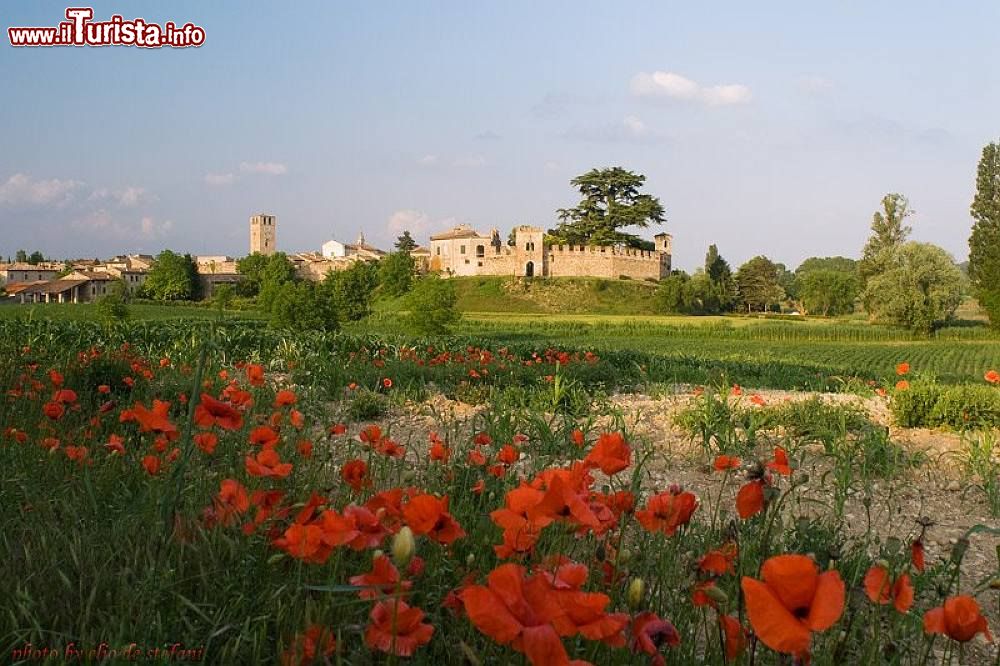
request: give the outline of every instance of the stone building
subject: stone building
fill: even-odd
[[[250,254],[259,253],[265,255],[273,254],[276,250],[276,217],[268,214],[257,214],[250,217]]]
[[[579,246],[546,244],[543,229],[525,225],[514,227],[512,244],[502,241],[498,230],[494,229],[489,236],[481,234],[468,225],[461,225],[443,233],[431,236],[429,270],[451,276],[495,275],[525,277],[597,277],[659,280],[669,275],[671,268],[672,237],[664,232],[654,237],[655,249],[650,252],[621,246]]]

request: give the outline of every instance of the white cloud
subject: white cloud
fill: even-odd
[[[230,185],[235,182],[236,179],[233,173],[207,173],[204,179],[207,184],[213,186],[225,186]]]
[[[430,217],[425,213],[411,209],[404,209],[393,212],[389,218],[387,227],[391,233],[398,235],[405,231],[410,231],[411,235],[423,235],[428,229],[430,225]]]
[[[637,97],[654,98],[668,98],[700,103],[710,106],[718,106],[742,104],[748,103],[752,98],[751,90],[747,86],[740,84],[728,84],[705,86],[674,72],[656,71],[651,73],[641,72],[633,77],[630,84],[631,93]]]
[[[173,222],[169,220],[165,220],[161,222],[157,222],[151,217],[146,216],[141,219],[140,224],[141,234],[147,238],[155,238],[162,237],[173,228]]]
[[[74,191],[83,185],[80,181],[55,179],[45,180],[34,180],[25,174],[17,173],[10,177],[7,181],[0,185],[0,204],[45,206],[46,205],[63,205],[69,202],[74,196]]]
[[[139,187],[131,186],[120,190],[111,190],[107,188],[100,188],[93,191],[88,199],[91,201],[98,201],[108,199],[114,200],[119,206],[126,207],[132,207],[151,200],[155,200],[156,197],[148,193],[145,188]]]
[[[418,160],[418,164],[422,166],[435,166],[438,162],[438,156],[433,154],[427,154],[422,157]]]
[[[254,173],[270,175],[282,175],[287,172],[287,168],[284,164],[272,162],[241,162],[239,166],[240,171],[246,173]]]
[[[636,136],[640,136],[646,133],[646,125],[642,120],[634,116],[628,116],[623,119],[623,124],[626,130]]]

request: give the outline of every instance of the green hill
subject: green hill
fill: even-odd
[[[453,277],[458,297],[458,308],[465,312],[540,313],[611,315],[638,315],[655,313],[654,296],[656,284],[642,281],[593,278],[566,278],[528,279],[508,277]]]

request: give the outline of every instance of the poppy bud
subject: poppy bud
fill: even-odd
[[[728,595],[721,589],[714,585],[708,585],[703,591],[706,596],[720,605],[728,604]]]
[[[632,559],[632,554],[630,550],[626,548],[619,550],[617,555],[616,562],[617,565],[625,565]]]
[[[466,565],[470,567],[474,564],[476,558],[474,553],[469,553],[466,558]]]
[[[1000,590],[1000,578],[995,578],[990,581],[989,585],[990,589],[996,590]]]
[[[639,608],[645,595],[645,581],[641,578],[633,578],[628,586],[626,598],[629,608],[633,610]]]
[[[391,548],[393,559],[398,567],[402,568],[406,566],[414,554],[415,550],[415,541],[413,533],[409,526],[403,526],[393,539]]]
[[[415,474],[412,468],[406,468],[403,473],[403,480],[410,483],[414,480]]]
[[[962,538],[957,540],[957,541],[953,547],[951,554],[951,561],[955,563],[961,562],[969,546],[969,540]]]
[[[385,554],[381,549],[377,549],[372,552],[372,559],[375,560],[379,559],[381,557]]]
[[[883,559],[879,559],[875,564],[877,566],[882,568],[886,570],[890,570],[890,566],[888,562],[887,561]]]
[[[606,549],[604,543],[599,543],[595,553],[595,557],[598,562],[603,562],[606,558]]]
[[[273,565],[285,557],[285,553],[278,553],[271,556],[267,561],[269,565]]]

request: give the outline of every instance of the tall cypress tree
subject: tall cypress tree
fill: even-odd
[[[979,302],[988,315],[993,326],[1000,327],[1000,143],[991,143],[984,147],[977,171],[977,191],[971,206],[971,215],[975,221],[970,239],[969,274]]]

